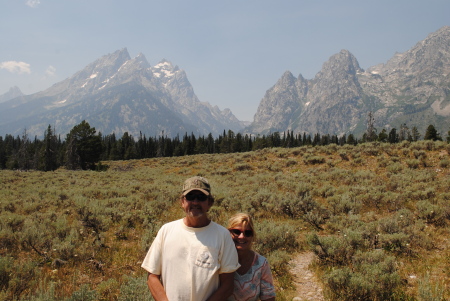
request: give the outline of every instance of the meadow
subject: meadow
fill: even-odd
[[[169,221],[184,217],[178,199],[183,181],[194,174],[209,178],[216,201],[209,214],[214,221],[226,226],[227,219],[236,212],[249,212],[255,219],[258,236],[255,249],[269,259],[275,279],[278,300],[291,300],[295,295],[288,263],[295,253],[312,250],[317,257],[312,267],[322,283],[327,300],[448,300],[450,281],[449,221],[450,217],[450,145],[441,141],[403,142],[395,144],[374,142],[351,145],[304,146],[293,148],[268,148],[244,153],[210,154],[122,161],[103,161],[101,165],[109,167],[104,171],[76,171],[60,168],[52,172],[0,170],[0,300],[152,300],[146,285],[146,274],[140,264],[160,226]]]

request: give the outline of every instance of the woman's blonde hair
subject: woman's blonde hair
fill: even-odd
[[[241,225],[246,228],[249,227],[253,232],[253,238],[256,238],[256,234],[251,216],[245,213],[237,213],[232,216],[229,220],[227,229],[232,229],[237,226]]]

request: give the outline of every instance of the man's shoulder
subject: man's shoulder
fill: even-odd
[[[167,223],[162,226],[160,230],[165,231],[175,228],[181,227],[182,225],[182,219],[178,219],[180,220],[175,220]]]
[[[219,231],[225,233],[229,235],[229,233],[228,229],[227,229],[223,226],[213,221],[212,220],[209,226],[212,228],[214,228],[214,230]]]

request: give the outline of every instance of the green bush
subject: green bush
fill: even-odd
[[[272,270],[279,276],[280,276],[284,275],[288,273],[288,263],[291,258],[291,257],[287,251],[283,250],[276,250],[272,252],[265,256],[267,259],[269,263]]]
[[[124,282],[120,287],[120,291],[119,296],[117,300],[120,301],[147,301],[154,300],[148,288],[147,283],[147,275],[138,277],[124,276],[123,278]]]
[[[401,163],[395,162],[397,163],[392,164],[387,167],[387,170],[391,173],[395,174],[400,173],[403,169],[403,165]]]
[[[14,262],[12,258],[10,257],[6,257],[0,256],[0,291],[2,291],[7,290],[9,286],[9,282],[11,278],[12,270]]]
[[[432,203],[427,200],[423,200],[416,203],[417,210],[417,214],[418,218],[425,220],[427,223],[436,225],[437,226],[444,226],[446,223],[446,212],[441,206],[432,204]]]
[[[301,218],[312,226],[317,229],[321,229],[321,227],[324,223],[329,214],[327,209],[314,200],[312,198],[308,193],[298,192],[298,198],[290,197],[280,202],[276,205],[279,211],[283,213],[292,218]]]
[[[74,292],[73,293],[70,298],[65,299],[65,301],[93,301],[97,300],[98,295],[96,291],[94,290],[90,290],[89,285],[87,284],[83,284],[80,288],[80,289]]]
[[[39,289],[33,294],[33,293],[30,294],[24,298],[22,299],[25,301],[56,301],[58,300],[56,296],[55,291],[56,283],[52,282],[46,287],[44,286],[45,282],[41,282]]]
[[[305,156],[303,160],[305,164],[312,165],[322,164],[325,163],[325,158],[320,156]]]
[[[417,159],[410,159],[406,161],[407,166],[412,169],[415,169],[419,168],[420,164],[420,161]]]
[[[439,167],[444,168],[448,168],[450,165],[450,160],[448,159],[442,159],[439,163]]]
[[[277,250],[282,250],[286,251],[291,252],[295,250],[299,247],[299,243],[297,239],[297,228],[289,224],[281,223],[283,224],[276,223],[272,223],[267,220],[260,222],[256,222],[255,226],[257,235],[256,240],[254,247],[257,252],[266,257],[270,252]]]
[[[441,283],[438,281],[431,281],[430,276],[428,273],[423,279],[419,280],[418,295],[418,300],[421,301],[439,301],[446,300],[444,296],[445,294],[445,284]]]
[[[327,293],[332,300],[343,300],[347,301],[362,300],[372,300],[377,301],[392,300],[394,295],[401,284],[401,279],[396,270],[395,265],[395,258],[391,256],[387,256],[381,251],[373,251],[369,252],[360,252],[356,253],[352,261],[352,268],[348,267],[333,269],[330,273],[325,276],[325,280],[328,286]]]
[[[359,201],[358,203],[356,196],[350,193],[345,193],[341,195],[340,195],[330,198],[328,198],[328,202],[334,215],[343,214],[347,214],[351,213],[356,214],[361,210],[362,205]]]
[[[25,261],[14,261],[14,268],[9,270],[10,274],[9,281],[7,285],[6,294],[9,296],[7,300],[20,300],[28,290],[38,283],[40,272],[37,267],[37,263],[32,261],[33,260],[29,259]]]
[[[345,265],[349,263],[355,251],[351,244],[342,236],[319,236],[315,233],[307,235],[307,241],[312,251],[317,255],[320,260],[322,264],[341,265]]]

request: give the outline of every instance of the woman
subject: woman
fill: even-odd
[[[239,213],[232,216],[228,223],[228,228],[236,247],[239,259],[240,267],[234,274],[234,291],[228,300],[235,301],[247,301],[262,300],[275,301],[275,289],[273,283],[273,279],[268,261],[264,257],[252,250],[252,245],[255,239],[256,235],[252,220],[249,214]]]

